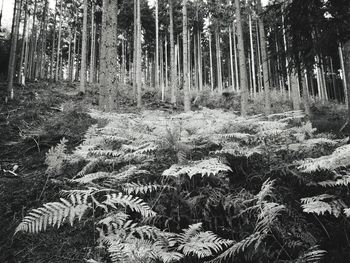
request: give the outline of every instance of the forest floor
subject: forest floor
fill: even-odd
[[[18,89],[14,100],[9,103],[0,105],[0,245],[0,262],[6,263],[15,262],[27,262],[22,258],[31,258],[32,262],[81,262],[81,259],[88,256],[91,251],[82,249],[91,247],[94,242],[92,237],[87,238],[83,236],[84,231],[71,231],[66,227],[63,232],[50,231],[39,237],[28,237],[14,242],[12,237],[15,229],[27,210],[58,198],[59,187],[48,183],[46,172],[45,157],[48,150],[59,143],[62,138],[67,138],[69,152],[73,151],[83,141],[86,131],[94,124],[105,125],[101,120],[93,119],[87,112],[91,109],[96,107],[97,98],[91,94],[84,98],[77,93],[75,85],[66,83],[54,84],[46,83],[31,83],[27,87]],[[345,120],[345,108],[329,105],[320,107],[312,106],[313,116],[311,121],[320,132],[328,132],[336,134],[340,137],[345,137],[339,131]],[[146,94],[145,99],[146,108],[153,110],[162,110],[169,113],[178,112],[181,108],[173,108],[170,104],[155,101],[152,94]],[[119,112],[138,112],[134,104],[125,98]],[[4,84],[0,84],[0,90],[4,89]],[[0,100],[3,101],[3,94],[0,94]]]

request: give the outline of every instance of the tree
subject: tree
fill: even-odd
[[[240,80],[241,88],[241,112],[242,116],[246,116],[247,114],[248,98],[249,94],[248,87],[248,80],[247,75],[246,60],[244,44],[243,33],[240,5],[240,0],[235,0],[236,14],[237,26],[238,52],[240,68],[240,76],[241,82]]]
[[[266,43],[266,37],[263,19],[262,20],[261,14],[262,16],[262,7],[261,0],[257,0],[257,8],[259,12],[258,23],[260,40],[261,50],[262,63],[263,75],[264,90],[265,96],[265,112],[267,115],[271,113],[271,109],[270,90],[269,78],[268,69],[268,61]]]
[[[118,74],[118,44],[117,26],[118,8],[118,1],[104,0],[103,3],[102,34],[101,44],[100,65],[100,99],[99,103],[102,110],[109,111],[116,107],[115,102],[117,86]]]
[[[350,80],[350,40],[349,40],[345,42],[344,47],[344,63],[345,71],[344,73],[347,85],[347,94],[348,100],[347,98],[348,104],[348,119],[347,121],[349,125],[350,123],[350,85],[349,86]]]
[[[142,107],[142,69],[141,71],[142,63],[142,59],[141,40],[141,6],[140,1],[142,0],[137,0],[137,51],[136,56],[137,54],[136,61],[136,75],[137,95],[137,107],[140,108]]]
[[[170,48],[171,72],[171,102],[172,104],[176,104],[176,90],[177,84],[176,67],[176,63],[174,34],[174,27],[173,8],[173,0],[169,0],[169,8],[170,26],[170,30],[169,28],[170,34]]]
[[[184,83],[183,87],[184,97],[184,111],[187,112],[191,111],[191,104],[189,94],[189,84],[190,86],[189,79],[190,75],[188,61],[188,31],[187,4],[187,0],[183,0],[183,29],[182,33],[183,37],[183,73]]]
[[[80,74],[81,72],[80,81],[80,92],[84,94],[86,90],[86,80],[87,60],[87,24],[88,16],[87,18],[88,10],[88,1],[86,0],[84,0],[83,5],[84,14],[83,17],[83,21],[82,40],[82,44],[81,63],[81,69]]]
[[[14,98],[14,93],[13,84],[15,71],[16,59],[16,53],[18,36],[19,32],[20,16],[21,2],[23,2],[19,0],[15,0],[14,7],[14,12],[15,16],[14,17],[14,22],[12,35],[11,46],[10,55],[10,59],[8,69],[8,86],[6,98],[5,97],[6,103],[8,100],[8,96],[10,96],[10,100]]]

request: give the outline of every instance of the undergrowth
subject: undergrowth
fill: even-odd
[[[346,217],[350,215],[347,197],[349,156],[348,138],[339,140],[328,134],[318,134],[301,112],[288,112],[265,117],[260,115],[244,118],[219,110],[204,109],[193,113],[169,114],[159,111],[146,111],[140,114],[122,114],[91,111],[90,115],[96,119],[102,118],[108,121],[105,126],[92,125],[87,131],[83,143],[72,153],[66,153],[64,140],[47,154],[49,183],[60,189],[61,197],[42,204],[39,208],[29,210],[15,231],[15,242],[19,242],[26,237],[22,232],[33,234],[44,231],[53,231],[52,226],[67,229],[67,224],[71,225],[76,233],[84,233],[94,241],[87,249],[89,253],[76,253],[89,262],[301,262],[347,262],[349,258],[346,241],[349,225]],[[29,260],[32,256],[27,254],[24,260]]]

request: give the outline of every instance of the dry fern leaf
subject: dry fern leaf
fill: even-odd
[[[200,174],[202,177],[207,176],[215,176],[221,172],[227,172],[232,171],[230,167],[227,165],[221,162],[216,158],[212,158],[212,159],[194,162],[187,165],[181,166],[183,165],[174,165],[172,166],[168,169],[164,171],[162,175],[165,176],[177,177],[181,175],[187,175],[191,178],[195,175]]]

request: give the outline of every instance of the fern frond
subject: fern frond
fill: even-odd
[[[125,183],[123,186],[123,190],[128,194],[137,194],[135,195],[142,194],[149,194],[158,191],[158,190],[166,188],[166,189],[170,189],[171,187],[167,185],[152,184],[152,183],[145,185],[138,183]]]
[[[105,172],[95,172],[97,173],[93,173],[85,175],[83,177],[71,180],[73,182],[75,182],[81,184],[88,184],[94,181],[95,180],[97,180],[110,177],[111,175],[111,173]]]
[[[343,201],[339,199],[335,199],[335,196],[325,194],[323,195],[322,195],[306,198],[301,199],[303,211],[306,213],[314,213],[318,215],[322,215],[328,212],[330,214],[336,216],[334,217],[338,217],[346,206]]]
[[[296,263],[318,263],[322,261],[327,251],[318,249],[317,245],[316,247],[309,248],[308,252],[305,253],[300,256],[296,261]]]
[[[220,255],[211,261],[210,260],[211,263],[230,262],[234,262],[234,258],[240,253],[242,252],[260,238],[260,233],[255,233],[251,235],[242,240],[242,241],[235,243],[224,252]]]
[[[229,240],[225,240],[220,238],[216,235],[210,231],[205,232],[200,232],[193,236],[191,236],[187,242],[179,245],[177,249],[183,253],[187,256],[194,255],[199,259],[211,256],[216,253],[218,253],[233,243],[233,241]]]
[[[70,201],[65,199],[61,198],[61,202],[56,202],[44,204],[43,207],[37,209],[33,209],[22,221],[15,230],[15,234],[21,231],[23,232],[34,233],[34,234],[46,230],[48,226],[57,226],[58,229],[65,221],[69,221],[72,226],[75,218],[77,218],[80,220],[90,206],[85,200],[78,199],[72,195]]]
[[[155,216],[156,214],[143,200],[137,197],[135,197],[131,195],[124,195],[121,193],[117,194],[111,194],[106,195],[106,200],[102,203],[104,204],[112,207],[116,209],[116,205],[120,205],[124,207],[128,207],[133,211],[140,213],[142,216],[146,217]]]
[[[308,173],[314,172],[318,170],[328,170],[330,171],[338,169],[338,168],[347,167],[350,165],[350,145],[343,145],[345,146],[338,147],[331,155],[319,157],[320,158],[311,159],[307,159],[297,163],[299,164],[298,168],[301,172]]]
[[[258,221],[256,227],[256,231],[259,232],[266,233],[271,226],[273,225],[277,218],[281,213],[283,211],[286,209],[285,206],[275,203],[265,202],[262,204],[262,208],[261,211],[258,216]]]
[[[191,164],[183,166],[179,165],[174,165],[172,166],[168,169],[164,171],[162,175],[165,176],[178,177],[181,175],[188,175],[191,179],[195,174],[200,174],[202,177],[207,176],[216,176],[218,173],[232,171],[230,167],[228,165],[224,164],[217,159],[216,158],[212,158],[212,159],[205,160],[191,163]]]
[[[77,175],[79,177],[81,177],[85,175],[85,174],[92,173],[99,165],[103,164],[106,158],[104,157],[100,157],[98,158],[92,159],[91,161],[86,164],[83,168]]]
[[[104,150],[101,149],[97,150],[90,150],[89,153],[94,156],[98,156],[113,157],[117,157],[122,155],[122,152],[118,151],[110,150]]]
[[[331,187],[344,186],[348,186],[350,183],[350,175],[339,175],[337,179],[333,180],[329,180],[320,182],[318,182],[319,185],[323,187]]]

